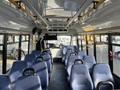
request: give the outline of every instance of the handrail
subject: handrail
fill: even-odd
[[[100,86],[103,85],[111,85],[112,89],[113,90],[114,90],[114,85],[112,81],[108,80],[109,81],[102,81],[97,84],[97,86],[96,90],[100,90]]]

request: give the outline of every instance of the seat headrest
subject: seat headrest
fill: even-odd
[[[73,55],[77,55],[77,53],[76,52],[72,52],[71,51],[70,56]]]
[[[35,56],[32,54],[27,54],[25,57],[25,61],[29,61],[30,62],[35,60]]]
[[[40,56],[36,58],[36,61],[41,62],[43,61],[43,57],[41,56]]]
[[[23,70],[23,76],[30,76],[35,75],[35,70],[32,68],[27,68]]]
[[[42,51],[42,53],[49,53],[47,52],[49,51],[46,50]]]
[[[84,63],[82,59],[75,59],[74,64],[83,64]]]
[[[33,53],[30,54],[34,55],[35,58],[39,57],[41,54],[41,52],[39,51],[35,51],[37,50],[31,52]]]

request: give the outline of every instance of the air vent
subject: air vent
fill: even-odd
[[[67,32],[69,30],[65,29],[50,29],[47,31],[54,32]]]

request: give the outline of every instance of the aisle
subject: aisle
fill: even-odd
[[[49,89],[47,90],[70,90],[70,87],[67,80],[67,74],[65,70],[64,65],[60,63],[54,63],[53,71],[51,77],[50,86],[49,84]]]

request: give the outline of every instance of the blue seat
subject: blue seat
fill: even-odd
[[[36,50],[35,50],[30,53],[36,56],[34,57],[36,57],[40,56],[41,52]]]
[[[84,60],[84,62],[88,67],[90,74],[92,74],[93,68],[93,67],[96,63],[94,56],[85,56],[83,60]]]
[[[30,66],[35,62],[37,57],[36,58],[34,54],[27,54],[25,57],[24,61],[26,62],[28,66]]]
[[[51,49],[46,49],[42,52],[44,52],[44,51],[48,53],[52,56],[52,54],[50,50]]]
[[[14,84],[14,86],[12,90],[42,90],[41,86],[41,82],[39,76],[35,74],[35,71],[32,71],[35,69],[27,68],[23,71],[22,75],[23,73],[23,76],[17,80]]]
[[[44,61],[47,63],[48,71],[49,75],[52,71],[52,60],[50,54],[46,52],[44,52],[40,55],[42,56]]]
[[[32,66],[35,70],[36,72],[39,76],[41,80],[41,85],[43,89],[46,89],[48,87],[49,81],[49,77],[48,70],[46,62],[42,61],[37,61],[39,62],[35,62]]]
[[[78,55],[73,54],[69,56],[68,62],[66,67],[68,75],[70,76],[72,65],[73,65],[75,60],[77,59],[81,59],[78,57]]]
[[[18,61],[14,62],[11,69],[10,70],[9,74],[8,75],[11,83],[13,83],[19,78],[22,76],[22,72],[27,66],[26,62],[22,61]]]
[[[28,66],[33,67],[36,72],[39,76],[41,80],[41,84],[42,88],[46,88],[45,89],[48,87],[49,81],[48,69],[47,64],[43,59],[42,55],[38,55],[40,54],[36,55],[36,58],[34,54],[36,53],[28,55],[25,57],[25,60]]]
[[[67,63],[70,55],[72,51],[71,49],[68,49],[65,57],[65,66],[67,66]]]
[[[84,58],[86,55],[87,54],[83,51],[78,51],[78,56],[83,57],[80,59],[84,59]]]
[[[67,51],[67,46],[63,46],[62,49],[62,54],[65,55]]]
[[[99,90],[114,90],[114,83],[113,85],[114,81],[110,68],[108,64],[96,64],[94,67],[92,76],[93,78],[93,82],[96,90],[97,89],[99,88]],[[105,89],[108,88],[110,89]]]
[[[71,49],[73,52],[76,51],[76,47],[78,46],[72,45],[68,46],[67,45],[67,49]]]
[[[36,50],[35,50],[31,52],[31,57],[35,59],[33,60],[36,60],[36,58],[41,56],[41,52]]]
[[[50,58],[51,58],[51,61],[53,65],[53,61],[52,54],[50,50],[51,49],[47,49],[42,52],[44,52],[48,53]]]
[[[65,56],[67,52],[67,46],[63,46],[62,49],[62,59],[63,63],[65,60]]]
[[[35,61],[37,57],[43,57],[43,60],[47,63],[48,71],[49,75],[52,71],[52,59],[50,54],[46,51],[42,52],[42,53],[39,51],[35,51],[37,50],[33,51],[31,52],[33,53],[31,53],[35,59],[34,59]]]
[[[10,81],[8,76],[4,75],[0,75],[0,90],[11,90],[10,85]]]
[[[72,66],[70,78],[70,85],[72,89],[73,90],[93,90],[93,85],[92,80],[90,76],[89,71],[87,67],[88,66],[82,63],[77,63],[79,62],[76,63]]]

